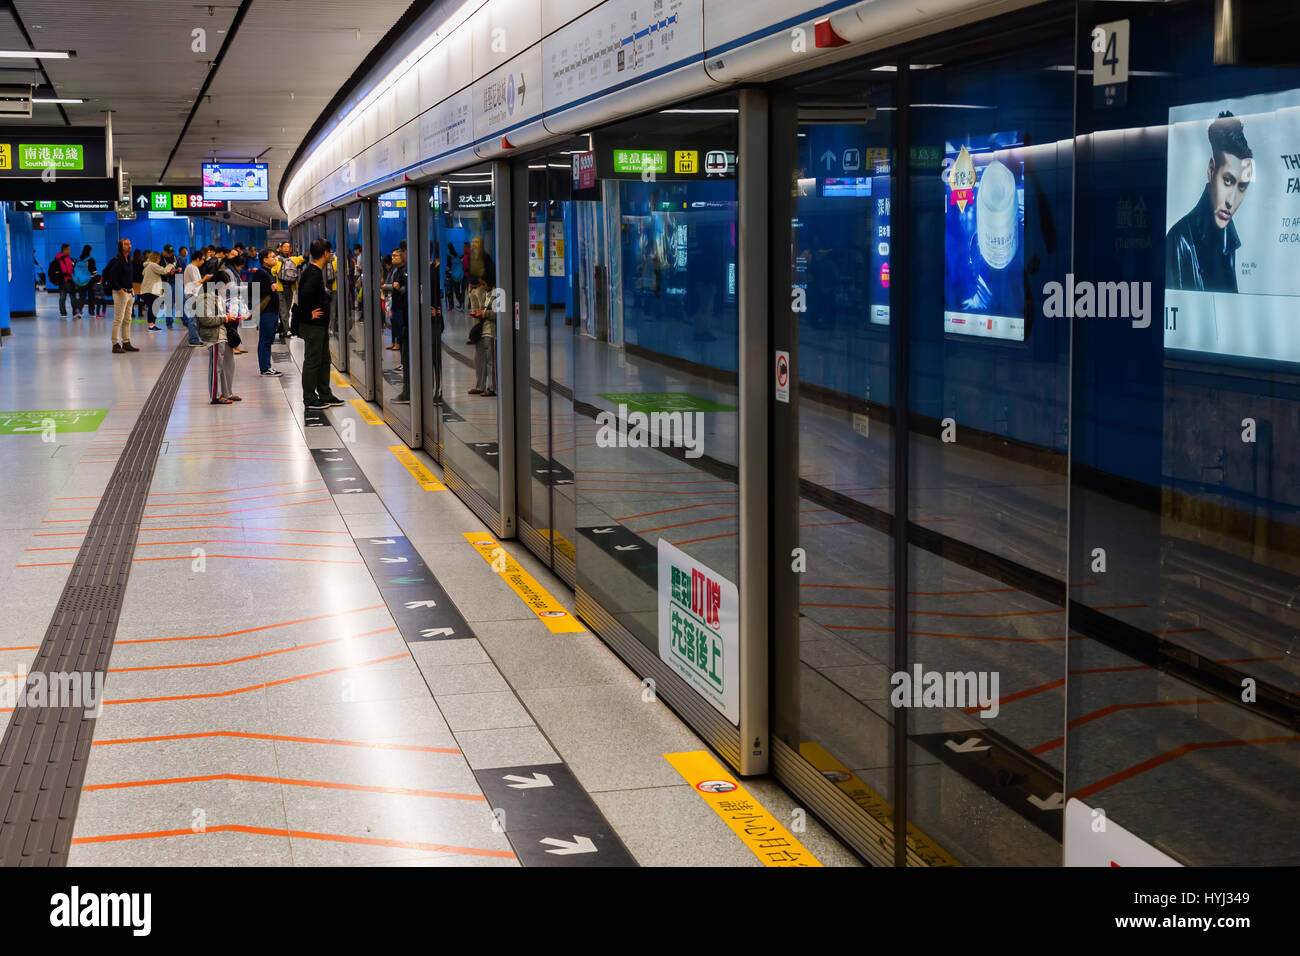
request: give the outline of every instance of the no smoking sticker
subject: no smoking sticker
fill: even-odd
[[[790,356],[788,351],[776,350],[775,379],[776,400],[785,403],[789,403],[790,367]]]

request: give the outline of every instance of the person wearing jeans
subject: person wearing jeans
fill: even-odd
[[[188,331],[188,344],[192,347],[203,347],[204,343],[200,339],[198,318],[195,314],[196,297],[201,292],[202,280],[201,268],[205,261],[209,251],[207,246],[196,250],[192,259],[186,264],[183,274],[183,283],[184,305],[180,313],[185,319]]]
[[[279,328],[280,316],[278,294],[273,287],[274,283],[270,270],[279,259],[272,250],[267,249],[263,251],[260,265],[251,273],[249,279],[250,303],[259,315],[259,338],[257,351],[260,373],[266,376],[277,376],[282,374],[271,366],[271,348]]]

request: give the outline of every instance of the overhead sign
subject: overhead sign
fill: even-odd
[[[109,178],[110,174],[106,164],[105,133],[103,127],[0,126],[0,177],[43,178],[48,182],[53,177],[67,176],[72,178],[95,177]]]
[[[172,212],[182,215],[201,215],[215,211],[224,211],[229,207],[225,201],[205,200],[201,192],[178,191],[156,186],[133,186],[131,193],[131,204],[133,212]]]
[[[735,179],[737,165],[737,155],[734,126],[722,130],[716,135],[693,134],[672,140],[657,137],[652,141],[638,142],[639,137],[624,135],[617,137],[597,133],[594,137],[595,170],[592,176],[593,185],[595,179],[649,179],[669,181],[721,179]]]
[[[478,186],[451,186],[451,209],[453,213],[469,210],[492,208],[494,204],[493,193],[490,185],[486,183]]]
[[[573,186],[574,190],[583,190],[593,188],[596,180],[595,169],[595,152],[587,151],[576,153],[572,156]]]
[[[738,591],[736,585],[660,537],[658,544],[658,629],[660,658],[682,677],[711,705],[735,725],[739,726],[739,614]]]
[[[60,212],[111,211],[116,208],[116,204],[110,200],[27,200],[15,202],[15,207],[19,211]]]

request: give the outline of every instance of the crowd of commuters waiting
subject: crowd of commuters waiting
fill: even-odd
[[[258,331],[257,356],[261,376],[281,375],[272,365],[271,347],[278,335],[281,343],[294,334],[304,341],[302,380],[304,405],[316,409],[343,404],[330,388],[329,324],[338,283],[338,260],[328,239],[313,239],[305,256],[294,252],[289,242],[261,250],[237,242],[233,248],[209,245],[193,250],[165,245],[161,251],[133,249],[130,239],[122,238],[109,262],[101,270],[86,244],[75,261],[67,243],[48,267],[49,282],[59,290],[60,315],[75,318],[105,316],[109,298],[113,304],[110,336],[113,355],[140,351],[129,339],[132,317],[147,319],[149,331],[171,330],[178,321],[188,330],[188,345],[209,350],[208,386],[213,405],[242,401],[233,391],[234,355],[243,353],[239,329],[245,321],[253,321]],[[445,260],[435,245],[432,250],[431,275],[437,343],[441,345],[443,293],[447,310],[465,310],[472,321],[468,344],[475,345],[475,384],[469,394],[495,396],[495,265],[478,236],[458,250],[448,242]],[[382,260],[382,282],[392,334],[390,349],[401,352],[402,393],[395,400],[408,401],[408,277],[405,241]],[[351,268],[360,297],[361,249],[354,248]]]

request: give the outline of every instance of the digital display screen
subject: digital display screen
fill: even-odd
[[[1300,89],[1170,108],[1167,152],[1165,246],[1164,343],[1166,348],[1300,364],[1300,269],[1296,268],[1300,251]]]
[[[269,201],[269,173],[267,164],[203,163],[203,197],[208,200],[239,201]]]
[[[945,232],[944,326],[946,333],[1021,342],[1025,339],[1024,248],[1024,165],[1019,132],[1006,132],[946,142],[943,168]]]
[[[872,180],[867,177],[854,177],[844,178],[826,177],[823,182],[822,193],[824,198],[843,197],[870,197],[872,193]]]

